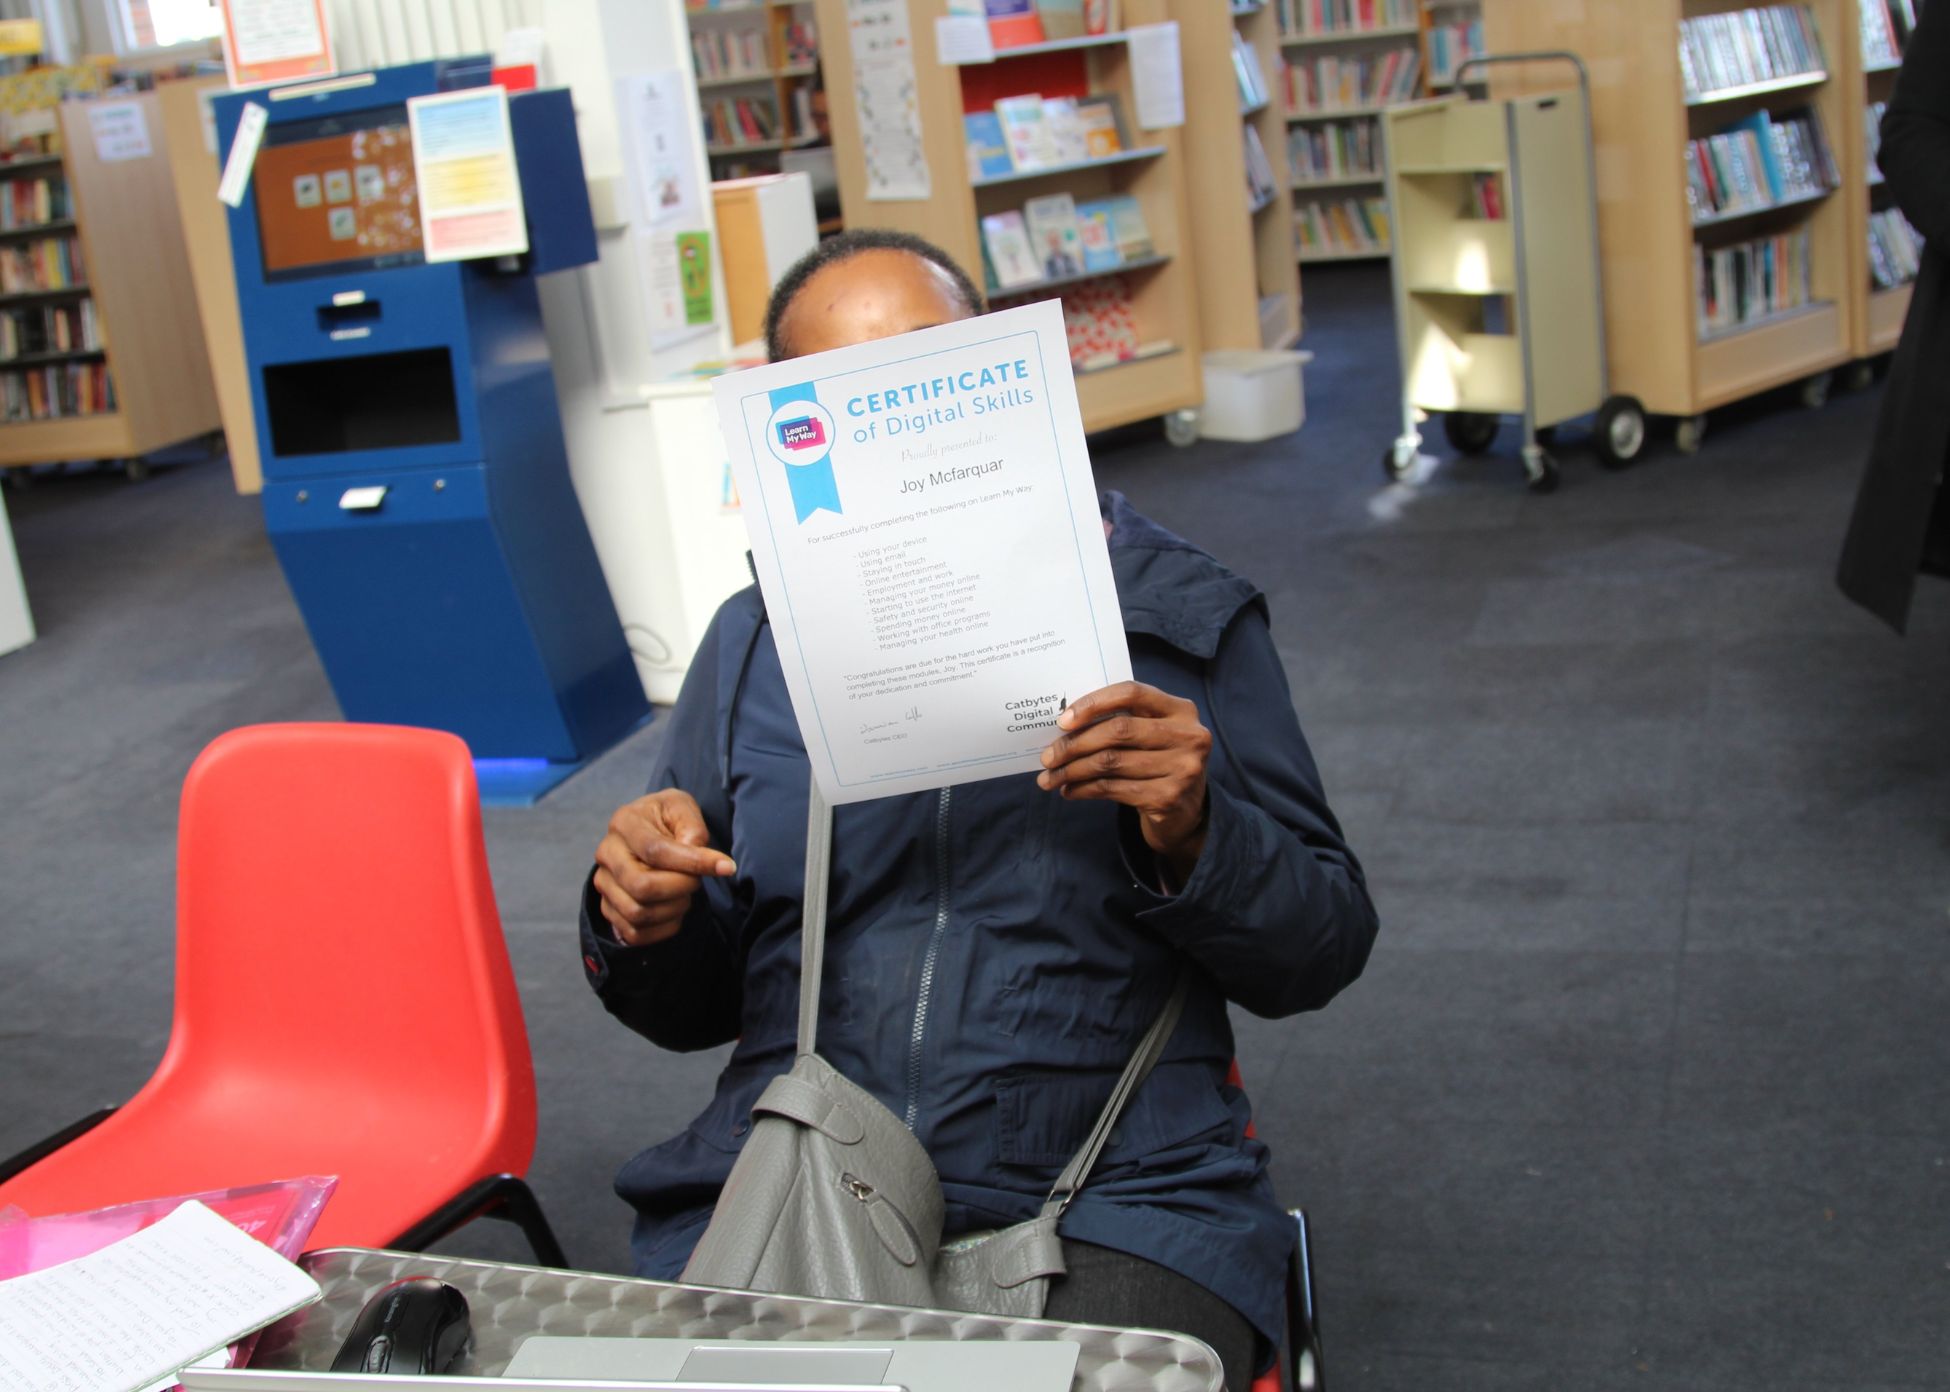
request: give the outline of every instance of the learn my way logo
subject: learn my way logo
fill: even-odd
[[[824,508],[840,515],[842,510],[830,453],[837,429],[829,412],[818,401],[813,383],[801,383],[772,390],[769,395],[772,409],[765,428],[765,441],[773,457],[783,464],[798,521],[802,523],[815,511]]]

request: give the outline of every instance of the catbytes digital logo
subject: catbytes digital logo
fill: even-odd
[[[769,395],[772,410],[765,426],[765,440],[772,456],[785,467],[785,477],[792,497],[797,520],[802,523],[822,507],[838,515],[842,512],[831,452],[837,429],[829,411],[817,400],[814,387],[808,382],[773,390]]]

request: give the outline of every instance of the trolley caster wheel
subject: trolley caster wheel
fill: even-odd
[[[1875,370],[1873,362],[1866,360],[1857,360],[1845,369],[1842,380],[1845,389],[1852,392],[1865,390],[1873,385],[1875,378]]]
[[[141,482],[147,480],[150,476],[150,467],[148,461],[141,457],[131,457],[124,461],[123,470],[126,479],[131,482]]]
[[[1447,412],[1442,419],[1445,438],[1456,451],[1465,455],[1477,455],[1487,450],[1494,441],[1498,427],[1498,418],[1492,415],[1470,412]]]
[[[1697,454],[1701,448],[1706,430],[1707,418],[1704,414],[1680,419],[1675,425],[1675,447],[1683,454]]]
[[[1405,447],[1398,443],[1386,449],[1381,457],[1384,476],[1391,482],[1400,482],[1410,477],[1415,467],[1417,452],[1414,446]]]
[[[1194,409],[1184,409],[1169,413],[1163,417],[1165,437],[1173,446],[1183,448],[1193,444],[1199,439],[1199,412]]]
[[[1534,452],[1526,451],[1525,465],[1528,476],[1527,481],[1528,490],[1533,493],[1542,494],[1555,491],[1560,481],[1560,470],[1554,458],[1540,449]]]
[[[1810,409],[1817,409],[1825,405],[1828,400],[1833,379],[1833,373],[1823,372],[1807,378],[1800,384],[1799,397],[1803,406]]]
[[[1595,426],[1595,443],[1600,463],[1609,469],[1621,469],[1629,466],[1642,452],[1646,437],[1646,424],[1642,407],[1634,397],[1615,396],[1607,399],[1597,412]]]

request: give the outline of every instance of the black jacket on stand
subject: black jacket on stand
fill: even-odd
[[[1923,7],[1883,122],[1879,162],[1895,202],[1926,241],[1904,329],[1892,361],[1871,452],[1843,548],[1837,579],[1845,594],[1903,632],[1919,567],[1939,569],[1950,550],[1950,490],[1943,487],[1950,442],[1950,0],[1935,0]]]

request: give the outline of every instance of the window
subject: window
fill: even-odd
[[[119,0],[123,52],[134,52],[205,40],[220,35],[222,28],[222,15],[216,0]]]

